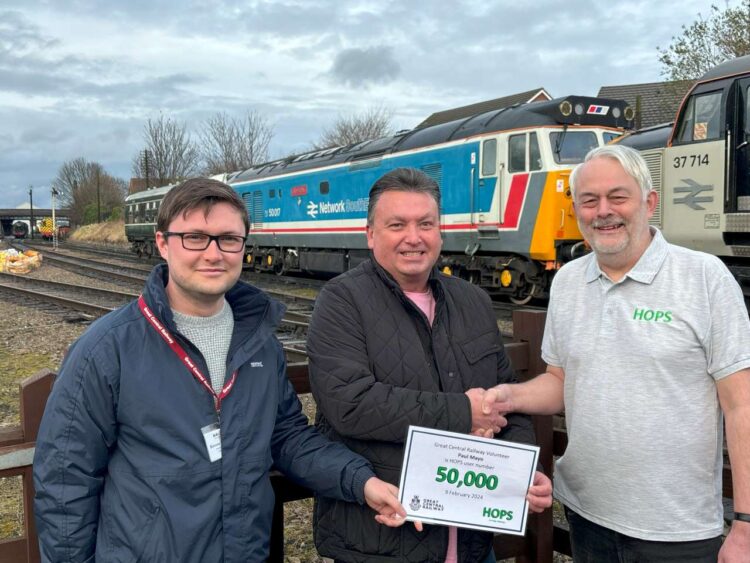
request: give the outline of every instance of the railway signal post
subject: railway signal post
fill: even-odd
[[[56,207],[56,197],[58,194],[57,190],[52,186],[51,193],[51,198],[52,220],[52,242],[53,250],[57,250],[58,246],[58,237],[56,223],[56,213],[55,215]]]

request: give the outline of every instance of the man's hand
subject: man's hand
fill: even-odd
[[[492,401],[487,401],[485,406],[485,398],[486,390],[479,388],[474,388],[465,392],[470,401],[471,407],[472,423],[471,434],[484,437],[490,438],[508,424],[507,421],[499,412]]]
[[[364,492],[365,500],[370,507],[378,513],[375,518],[378,523],[391,527],[400,527],[405,521],[406,512],[398,499],[398,488],[376,477],[372,477],[365,483]],[[421,532],[423,527],[421,522],[417,521],[414,524],[416,529]]]
[[[529,502],[529,509],[531,512],[540,513],[552,505],[552,494],[553,488],[551,480],[543,472],[535,471],[533,482],[529,488],[525,499]]]
[[[718,563],[746,563],[750,562],[750,523],[735,521],[720,550],[718,559]]]
[[[482,403],[482,412],[488,414],[495,412],[503,415],[514,411],[512,400],[512,387],[508,384],[501,384],[487,390],[484,395]]]

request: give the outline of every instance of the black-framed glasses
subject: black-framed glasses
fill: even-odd
[[[235,253],[243,251],[246,241],[246,237],[235,235],[210,235],[202,233],[180,232],[163,232],[165,237],[173,236],[177,236],[181,238],[183,248],[190,250],[201,251],[206,250],[212,241],[216,241],[218,248],[224,252]]]

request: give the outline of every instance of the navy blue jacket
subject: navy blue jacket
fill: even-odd
[[[38,437],[34,462],[35,514],[43,560],[56,562],[125,562],[142,561],[177,562],[264,561],[268,555],[274,497],[268,474],[272,465],[302,484],[326,496],[362,503],[364,482],[374,475],[368,463],[342,446],[328,441],[309,426],[285,373],[284,353],[274,333],[284,307],[249,285],[240,282],[227,293],[236,323],[227,359],[227,376],[239,369],[236,382],[217,414],[211,393],[199,383],[146,320],[134,302],[96,321],[68,352],[49,399]],[[143,293],[148,305],[207,375],[208,367],[197,349],[177,332],[165,291],[167,266],[156,266]],[[210,463],[201,428],[218,421],[221,429],[223,459]]]

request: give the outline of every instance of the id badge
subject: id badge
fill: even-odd
[[[222,458],[220,430],[218,423],[214,423],[201,428],[201,430],[206,445],[209,461],[214,462]]]

